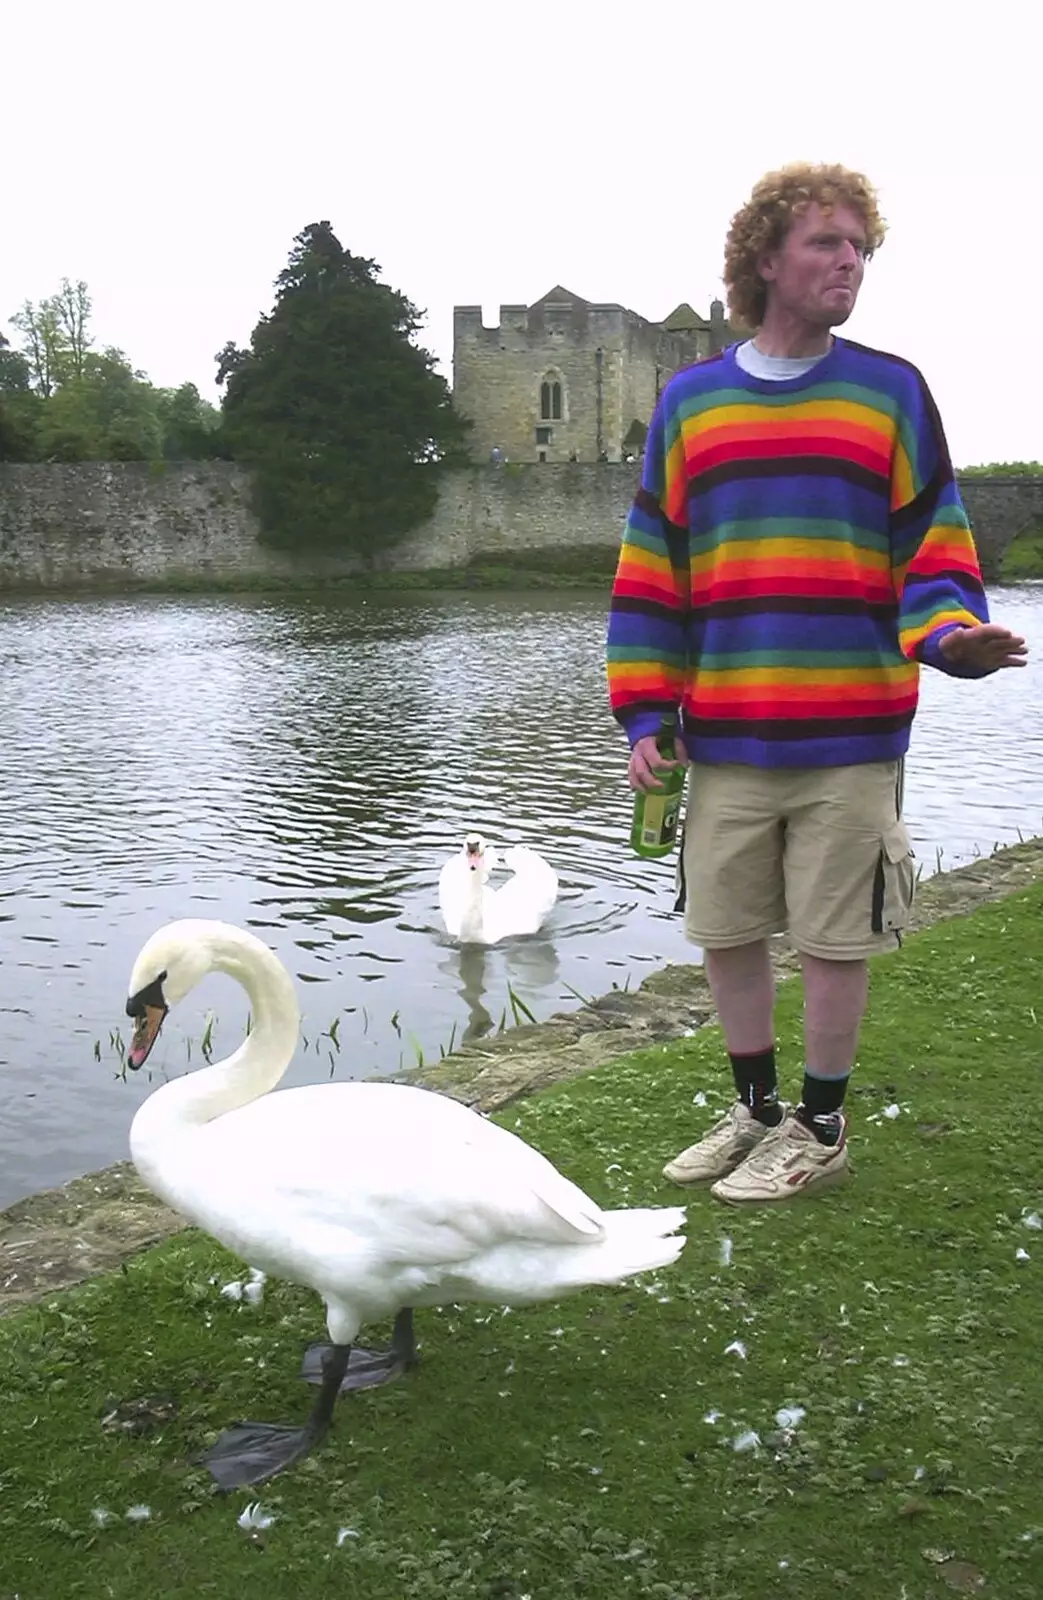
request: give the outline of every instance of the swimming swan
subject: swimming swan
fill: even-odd
[[[507,937],[534,934],[540,929],[556,902],[559,887],[556,873],[539,853],[520,845],[505,850],[503,863],[514,875],[498,888],[489,887],[488,878],[500,860],[479,832],[468,834],[462,849],[443,865],[439,880],[439,903],[448,934],[463,943],[492,945]]]
[[[160,1085],[138,1109],[129,1132],[132,1159],[145,1184],[167,1204],[258,1268],[314,1289],[325,1300],[330,1347],[309,1353],[304,1371],[321,1383],[316,1403],[303,1428],[241,1423],[224,1432],[204,1459],[223,1488],[264,1481],[308,1452],[329,1430],[338,1391],[383,1382],[415,1361],[412,1308],[473,1301],[515,1305],[555,1298],[594,1284],[615,1284],[637,1273],[671,1265],[683,1249],[683,1207],[605,1212],[520,1138],[446,1096],[412,1086],[353,1082],[296,1087],[272,1094],[296,1049],[300,1019],[293,983],[284,966],[260,938],[218,921],[183,920],[162,928],[148,940],[133,966],[126,1011],[135,1023],[126,1062],[135,1071],[146,1062],[168,1011],[213,970],[235,977],[247,991],[254,1025],[243,1043],[228,1059]],[[362,1324],[397,1314],[391,1350],[380,1355],[351,1348]]]

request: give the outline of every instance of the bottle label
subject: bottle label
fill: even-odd
[[[665,795],[645,793],[641,823],[641,842],[645,847],[654,848],[672,844],[676,835],[681,803],[681,794]]]

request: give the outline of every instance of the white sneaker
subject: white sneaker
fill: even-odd
[[[759,1122],[742,1101],[736,1101],[727,1114],[700,1140],[682,1151],[664,1167],[663,1172],[668,1179],[682,1186],[713,1182],[731,1173],[757,1149],[768,1135],[778,1131]]]
[[[822,1144],[810,1129],[795,1116],[789,1116],[765,1138],[743,1164],[712,1186],[711,1193],[718,1199],[736,1204],[781,1201],[826,1189],[844,1180],[850,1171],[845,1118],[838,1112],[839,1138],[835,1145]]]

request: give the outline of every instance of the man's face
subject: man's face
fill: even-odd
[[[828,328],[845,322],[853,310],[865,269],[866,228],[861,214],[840,202],[828,211],[813,201],[804,212],[795,218],[780,248],[762,258],[757,267],[767,286],[767,318],[778,311],[815,328]]]

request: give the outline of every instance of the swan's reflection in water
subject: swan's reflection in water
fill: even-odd
[[[544,933],[527,938],[518,940],[504,947],[504,953],[507,977],[514,988],[522,991],[548,987],[559,980],[560,965],[556,945],[551,937]]]
[[[449,962],[456,965],[459,982],[459,992],[467,1008],[468,1018],[462,1037],[464,1042],[485,1037],[494,1028],[493,1018],[484,1004],[484,997],[487,992],[487,962],[488,952],[485,946],[466,945],[453,952]]]
[[[536,989],[544,990],[558,980],[560,968],[559,958],[553,940],[544,936],[535,936],[494,947],[470,944],[452,948],[439,964],[441,970],[456,988],[467,1009],[468,1020],[460,1037],[462,1043],[486,1037],[504,1022],[511,1026],[529,1019],[522,1013],[515,1017],[510,1007],[498,1017],[493,1017],[485,1003],[486,996],[495,985],[495,974],[501,966],[510,988],[519,997]]]

